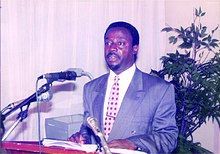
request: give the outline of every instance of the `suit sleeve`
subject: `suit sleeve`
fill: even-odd
[[[90,144],[92,143],[91,138],[92,131],[91,130],[88,126],[87,128],[87,124],[86,120],[88,117],[89,115],[90,117],[89,107],[90,109],[88,102],[88,98],[86,98],[88,89],[87,87],[87,83],[84,87],[83,98],[84,114],[84,118],[82,126],[81,124],[80,132],[82,135],[86,140],[86,144]]]
[[[173,151],[176,146],[177,139],[178,133],[178,129],[176,125],[175,115],[176,113],[175,97],[173,85],[169,85],[163,94],[162,98],[155,112],[152,124],[152,130],[151,132],[147,134],[143,134],[130,137],[127,139],[134,143],[137,147],[146,152],[155,154],[156,153],[169,153]]]

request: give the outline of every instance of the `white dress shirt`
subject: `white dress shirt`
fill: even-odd
[[[123,99],[125,94],[132,79],[136,69],[136,65],[134,63],[132,66],[123,72],[118,75],[120,80],[118,81],[119,85],[119,93],[118,106],[119,110]],[[111,91],[112,85],[113,85],[115,76],[118,76],[111,70],[110,69],[110,74],[108,78],[107,84],[107,88],[105,98],[104,104],[103,117],[103,122],[104,124],[104,120],[106,116],[108,102],[109,100],[109,96]]]

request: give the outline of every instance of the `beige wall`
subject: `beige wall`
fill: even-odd
[[[167,25],[178,28],[181,26],[186,27],[190,25],[193,20],[193,10],[194,8],[198,8],[201,6],[202,10],[206,12],[206,14],[202,19],[202,23],[208,27],[208,31],[210,31],[216,27],[218,25],[220,25],[220,1],[218,0],[166,0],[165,3],[165,20]],[[216,123],[214,124],[210,121],[205,125],[204,125],[200,128],[194,133],[194,141],[201,142],[202,146],[210,150],[215,153],[220,153],[220,140],[219,129]],[[174,52],[176,48],[168,43],[168,40],[166,43],[166,52]],[[220,39],[220,29],[218,29],[214,36],[219,39]],[[167,41],[168,39],[168,35],[167,35]]]

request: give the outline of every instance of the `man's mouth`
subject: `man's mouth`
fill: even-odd
[[[119,59],[119,56],[113,53],[110,53],[107,55],[108,61],[115,61]]]
[[[108,57],[109,61],[116,61],[117,59],[118,58],[114,55],[112,55]]]

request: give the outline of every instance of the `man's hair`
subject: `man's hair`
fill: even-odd
[[[137,45],[139,45],[139,34],[136,28],[132,25],[126,22],[120,21],[112,23],[111,23],[106,30],[104,37],[105,35],[106,37],[106,33],[107,33],[109,29],[119,27],[126,28],[130,33],[132,37],[132,46]]]

